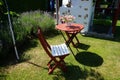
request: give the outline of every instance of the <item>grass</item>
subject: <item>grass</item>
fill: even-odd
[[[0,67],[0,80],[120,80],[120,70],[119,72],[120,64],[120,54],[119,50],[120,46],[120,36],[116,35],[118,36],[116,38],[112,40],[106,39],[102,39],[91,37],[87,37],[79,35],[77,35],[81,44],[78,45],[78,51],[71,45],[70,45],[74,53],[74,56],[71,54],[67,57],[65,59],[67,66],[68,71],[66,73],[62,72],[59,68],[55,69],[55,70],[52,75],[48,75],[47,63],[49,59],[49,58],[43,49],[38,40],[36,40],[37,44],[36,47],[33,47],[28,50],[25,51],[23,57],[29,56],[29,59],[25,60],[21,62]],[[64,42],[64,40],[61,35],[54,35],[56,36],[48,37],[47,40],[50,44],[56,44]],[[119,29],[118,32],[120,29],[120,27],[116,27]]]

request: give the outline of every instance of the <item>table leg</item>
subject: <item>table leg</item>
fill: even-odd
[[[68,40],[66,40],[66,45],[67,43],[68,47],[71,42],[73,46],[76,47],[74,42],[73,41],[74,36],[79,44],[79,41],[76,35],[78,34],[76,33],[74,33],[70,34],[66,32],[67,37],[68,35]],[[75,49],[78,51],[79,51],[77,48]],[[74,55],[74,54],[73,53],[73,55]]]
[[[76,33],[71,33],[73,34],[69,33],[66,32],[66,34],[68,38],[67,42],[66,43],[70,44],[70,41],[75,48],[75,43],[73,41],[74,36],[77,42],[78,44],[79,42],[79,41],[76,35],[78,34]]]
[[[76,35],[75,37],[77,41],[77,43],[80,43]]]
[[[74,47],[75,47],[75,43],[73,42],[73,38],[76,37],[77,33],[70,34],[66,32],[66,34],[68,38],[69,39],[65,42],[69,45],[71,42]]]
[[[72,34],[71,33],[71,37],[70,34],[66,32],[66,34],[68,38],[67,43],[70,44],[70,41],[74,47],[75,45],[73,41],[73,37],[74,38]]]

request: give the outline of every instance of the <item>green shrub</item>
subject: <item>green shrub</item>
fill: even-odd
[[[0,32],[0,38],[2,46],[1,47],[0,58],[2,58],[6,56],[8,55],[6,54],[4,54],[10,52],[11,48],[10,48],[12,44],[12,41],[10,32],[8,27],[6,26],[8,25],[3,25],[5,26],[1,27]],[[1,55],[2,55],[2,56],[1,57]]]
[[[26,44],[25,44],[27,41],[27,44],[30,39],[28,38],[31,37],[31,30],[33,30],[33,33],[36,34],[37,28],[39,26],[46,32],[51,30],[54,29],[55,25],[54,20],[47,12],[42,12],[38,10],[36,11],[25,12],[18,15],[20,16],[17,17],[12,17],[13,29],[14,33],[17,46],[19,49],[19,50],[23,48]],[[2,42],[3,46],[1,50],[0,51],[0,55],[2,58],[4,54],[5,57],[8,56],[8,53],[10,56],[11,50],[13,54],[13,50],[14,52],[13,47],[11,34],[9,28],[9,26],[8,25],[4,25],[4,27],[0,29],[0,39]]]
[[[37,27],[40,26],[42,27],[43,31],[47,31],[51,29],[54,29],[55,25],[54,20],[47,12],[43,12],[38,10],[37,11],[33,11],[27,12],[22,13],[18,19],[18,20],[21,24],[24,28],[25,27],[28,32],[29,32],[32,27],[33,27],[34,31],[36,31]]]
[[[94,19],[93,23],[95,24],[93,25],[98,25],[107,26],[111,26],[111,20],[103,19]]]

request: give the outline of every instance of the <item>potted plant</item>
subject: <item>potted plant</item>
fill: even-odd
[[[68,23],[66,24],[70,25],[71,21],[72,23],[75,18],[73,15],[63,15],[65,16],[61,16],[60,19],[61,23]]]

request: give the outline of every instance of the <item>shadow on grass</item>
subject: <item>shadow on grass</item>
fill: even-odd
[[[23,45],[19,44],[17,46],[18,50],[20,54],[21,54],[26,51],[30,50],[32,48],[36,47],[38,43],[37,40],[37,38],[33,38],[35,39],[27,40],[22,44]]]
[[[83,43],[78,43],[74,46],[77,48],[85,50],[89,50],[87,49],[91,46]]]
[[[70,65],[71,66],[67,66],[67,72],[62,73],[64,72],[57,72],[52,75],[56,75],[53,77],[53,80],[62,80],[64,77],[65,79],[64,80],[104,80],[104,79],[100,73],[92,69],[85,69],[87,68],[82,69],[78,66]]]
[[[31,64],[37,67],[40,67],[47,70],[49,69],[42,66],[32,62],[28,61],[26,62],[30,64]]]
[[[85,52],[80,52],[75,55],[75,58],[77,61],[78,62],[81,64],[86,65],[84,66],[96,67],[102,65],[103,61],[103,58],[96,54],[91,52],[87,52],[83,51]]]
[[[17,48],[20,59],[18,61],[16,58],[15,52],[13,47],[12,49],[9,53],[9,55],[7,55],[7,56],[0,59],[0,66],[4,66],[17,64],[21,62],[23,62],[28,60],[31,58],[28,56],[23,57],[25,56],[23,55],[25,55],[24,52],[31,49],[31,48],[36,47],[38,43],[37,42],[36,40],[28,40],[24,42],[25,43],[19,44],[21,43],[17,44]]]
[[[73,65],[71,64],[72,65],[67,65],[67,71],[65,72],[58,71],[53,73],[52,75],[56,75],[53,77],[53,80],[104,80],[104,77],[97,71],[91,68],[87,69],[89,68],[83,67],[85,68],[80,68],[80,66]],[[81,64],[85,65],[86,66],[93,67],[97,67],[101,65],[102,65],[103,61],[103,58],[96,54],[91,52],[87,52],[83,51],[85,52],[80,52],[78,53],[74,56],[78,63],[79,62]]]
[[[17,60],[16,57],[15,52],[13,46],[11,50],[10,48],[9,54],[5,57],[3,57],[1,58],[0,56],[0,67],[5,67],[5,66],[18,64],[22,62],[27,61],[30,59],[30,56],[25,56],[27,55],[23,52],[30,50],[32,48],[36,47],[39,42],[37,41],[37,37],[36,36],[33,38],[29,38],[23,42],[18,42],[17,46],[16,44],[18,52],[20,59],[21,60]],[[59,34],[57,31],[51,33],[50,31],[49,35],[49,37],[47,33],[49,32],[46,33],[46,37],[49,38],[53,37]]]

